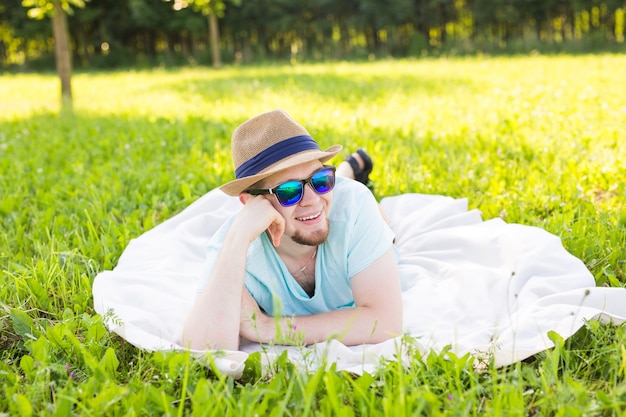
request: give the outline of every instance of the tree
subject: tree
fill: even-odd
[[[22,5],[28,8],[28,16],[35,19],[52,18],[53,33],[55,48],[55,59],[57,71],[61,82],[61,107],[63,111],[72,111],[72,99],[71,76],[72,72],[71,53],[66,13],[72,13],[71,5],[83,8],[86,0],[23,0]]]
[[[186,1],[178,0],[174,0],[174,9],[179,10],[188,6],[191,5],[195,11],[199,11],[208,18],[209,38],[211,47],[213,63],[213,68],[221,68],[221,62],[219,44],[219,35],[218,18],[223,17],[225,8],[224,0],[190,0]],[[239,2],[239,0],[235,0],[235,4]]]

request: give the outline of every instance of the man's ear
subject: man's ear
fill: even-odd
[[[251,194],[245,192],[241,192],[239,195],[239,201],[243,204],[245,205],[249,200],[252,196]]]

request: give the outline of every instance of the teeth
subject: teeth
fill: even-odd
[[[306,217],[297,217],[296,219],[300,221],[303,221],[315,219],[315,218],[319,217],[321,213],[319,213],[314,215]]]

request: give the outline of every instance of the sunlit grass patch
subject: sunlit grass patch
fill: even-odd
[[[485,218],[502,217],[507,221],[542,227],[560,236],[566,248],[585,262],[600,285],[624,286],[626,265],[626,137],[626,87],[622,81],[625,56],[594,56],[400,61],[230,68],[217,71],[204,68],[76,74],[74,79],[75,115],[58,118],[58,80],[52,75],[3,75],[0,79],[0,283],[1,413],[48,415],[74,413],[113,415],[177,414],[374,415],[430,414],[496,415],[617,414],[625,410],[626,357],[623,328],[590,324],[572,338],[552,350],[505,369],[486,368],[480,372],[471,358],[435,354],[413,357],[408,367],[392,361],[373,375],[359,376],[323,369],[308,373],[299,372],[284,359],[279,360],[271,378],[252,372],[238,382],[212,372],[183,353],[141,353],[120,338],[107,333],[92,308],[91,283],[97,272],[112,268],[130,240],[176,214],[204,193],[233,178],[230,156],[230,133],[242,120],[263,111],[281,107],[306,126],[323,147],[338,143],[346,147],[336,162],[356,147],[365,147],[375,160],[373,178],[377,198],[407,192],[432,193],[468,199],[469,206],[480,210]]]

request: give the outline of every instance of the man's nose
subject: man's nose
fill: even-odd
[[[301,199],[300,204],[305,205],[316,202],[319,197],[318,195],[313,189],[311,185],[307,183],[304,187],[302,201]]]

